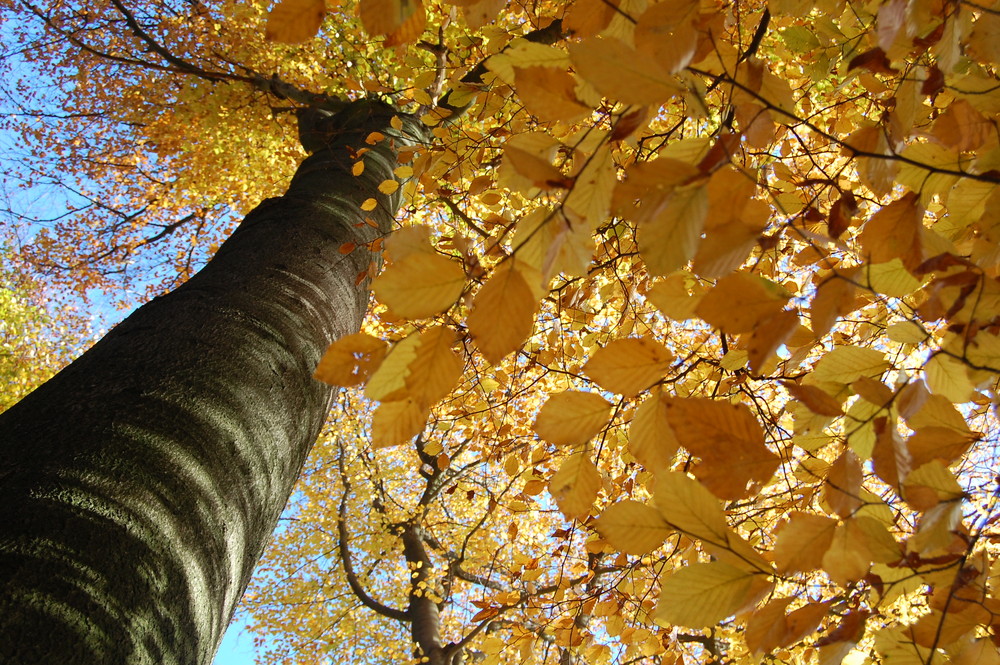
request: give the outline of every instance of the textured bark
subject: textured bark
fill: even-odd
[[[205,268],[180,288],[143,306],[69,367],[0,417],[0,664],[208,664],[327,414],[331,391],[310,376],[328,342],[358,329],[368,303],[367,287],[355,281],[373,257],[361,245],[388,229],[399,201],[377,194],[376,187],[396,165],[394,149],[412,140],[389,128],[390,108],[375,102],[357,102],[324,123],[328,144],[303,162],[285,196],[266,201],[253,210]],[[362,177],[351,176],[351,147],[370,148]],[[367,147],[363,138],[376,129],[392,139]],[[369,196],[381,202],[376,212],[364,214],[358,206]],[[359,248],[346,256],[338,251],[344,242],[358,242]],[[416,124],[406,118],[405,131],[417,132]],[[379,230],[364,223],[365,216],[377,221]]]

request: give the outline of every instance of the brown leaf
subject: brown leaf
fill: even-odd
[[[770,480],[781,459],[765,446],[763,432],[757,419],[746,405],[704,398],[678,398],[667,402],[668,420],[681,445],[702,460],[690,470],[708,489],[721,498],[735,499],[747,497],[753,488]]]
[[[855,56],[849,63],[848,70],[859,68],[865,69],[873,73],[878,73],[893,76],[900,72],[893,68],[884,51],[880,48],[875,48]]]
[[[785,381],[781,384],[787,389],[792,397],[802,403],[812,412],[818,415],[833,417],[843,415],[841,404],[833,397],[818,387],[805,384],[797,384],[789,381]]]

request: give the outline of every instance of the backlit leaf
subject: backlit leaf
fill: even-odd
[[[468,328],[479,349],[490,363],[497,363],[505,356],[519,349],[531,334],[537,300],[521,271],[513,259],[500,266],[476,294],[467,321]]]
[[[681,445],[702,460],[690,470],[712,493],[721,498],[737,499],[746,496],[752,487],[769,481],[781,460],[765,446],[763,432],[755,416],[745,405],[703,398],[672,399],[668,404],[668,419]]]
[[[703,228],[704,221],[708,208],[708,199],[704,185],[676,189],[667,199],[665,204],[653,218],[641,224],[637,235],[641,254],[652,274],[665,275],[685,266],[690,259],[694,257]]]
[[[317,33],[323,21],[326,11],[326,5],[325,0],[279,0],[278,4],[269,13],[265,31],[267,39],[278,42],[287,43],[299,43],[313,38]]]
[[[543,439],[557,445],[575,446],[584,444],[599,433],[610,422],[611,406],[603,397],[595,393],[574,391],[565,391],[551,395],[542,407],[534,423],[534,430]]]
[[[705,563],[695,563],[674,571],[663,581],[655,615],[659,621],[694,629],[712,626],[734,614],[751,600],[755,574],[717,561]]]
[[[440,313],[453,305],[464,290],[466,282],[464,270],[459,262],[436,253],[416,252],[391,265],[372,282],[372,289],[376,297],[396,315],[406,318],[424,318]]]
[[[584,367],[584,372],[604,389],[627,396],[632,396],[662,380],[674,356],[661,343],[646,337],[614,340],[593,354]]]
[[[356,333],[339,339],[328,347],[314,373],[314,378],[335,386],[350,387],[364,383],[372,372],[378,368],[387,353],[387,344],[383,341],[364,333]]]
[[[617,549],[630,554],[643,555],[661,546],[672,531],[658,511],[653,507],[634,501],[629,500],[617,503],[607,508],[597,520],[595,526],[599,533]]]
[[[619,39],[612,37],[592,37],[569,45],[570,56],[578,74],[603,94],[626,104],[659,105],[683,91],[673,76],[652,58],[644,57]]]
[[[559,469],[553,476],[549,485],[549,490],[563,514],[569,519],[584,520],[590,513],[601,485],[601,479],[598,470],[586,455],[585,451],[580,451],[565,459]]]

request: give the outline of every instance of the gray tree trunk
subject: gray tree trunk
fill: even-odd
[[[139,664],[209,664],[327,413],[332,391],[310,377],[324,349],[334,339],[358,330],[368,302],[367,285],[355,281],[373,258],[363,243],[389,231],[399,198],[379,195],[375,187],[397,166],[395,149],[413,140],[390,128],[390,107],[368,101],[355,103],[321,125],[327,145],[304,161],[284,197],[266,200],[249,215],[204,269],[178,289],[143,306],[66,369],[0,417],[0,662],[4,665]],[[351,176],[352,149],[368,148],[363,175]],[[370,196],[380,201],[377,211],[363,214],[359,205]],[[373,147],[363,141],[374,130],[389,138]],[[339,250],[346,241],[359,247],[345,256]],[[417,134],[416,123],[404,116],[405,130]],[[365,216],[377,222],[378,230],[365,223]]]

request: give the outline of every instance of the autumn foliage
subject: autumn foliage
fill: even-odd
[[[26,57],[50,76],[77,80],[60,104],[97,115],[79,143],[54,130],[31,139],[56,150],[56,164],[111,191],[124,208],[145,210],[127,224],[68,222],[63,230],[36,238],[35,260],[85,265],[81,284],[118,284],[109,267],[131,255],[158,257],[181,273],[227,229],[228,218],[279,187],[300,155],[289,110],[316,100],[381,95],[428,126],[429,142],[401,151],[396,171],[361,206],[372,211],[400,189],[408,201],[397,230],[372,244],[388,261],[369,270],[375,304],[362,332],[333,341],[315,376],[345,389],[246,604],[273,662],[401,662],[418,657],[401,609],[427,598],[439,609],[441,645],[484,663],[999,663],[997,381],[1000,368],[1000,5],[930,0],[880,2],[564,0],[538,3],[396,0],[175,3],[99,1],[88,16],[7,0],[8,11],[38,21],[39,34],[62,35],[63,50],[40,45]],[[95,82],[111,71],[116,91],[112,99]]]

